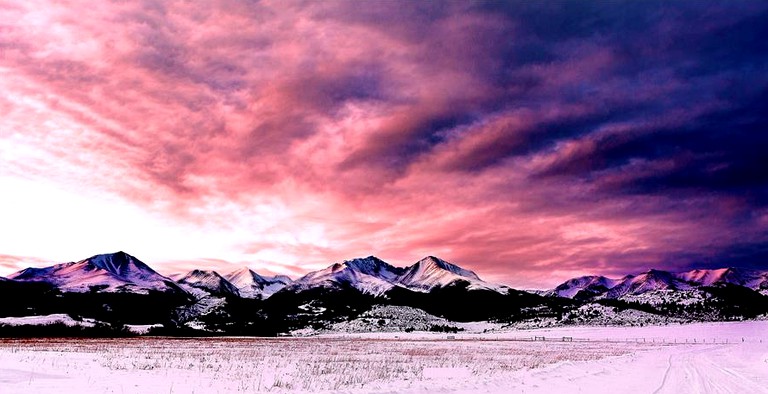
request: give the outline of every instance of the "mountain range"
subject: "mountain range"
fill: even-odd
[[[635,300],[644,295],[674,292],[689,292],[705,287],[740,286],[768,296],[768,271],[751,270],[736,268],[724,268],[720,269],[699,269],[676,273],[652,269],[646,272],[636,275],[628,275],[617,279],[613,279],[602,276],[584,276],[568,280],[552,290],[545,293],[546,295],[564,297],[581,300],[618,299]]]
[[[246,267],[223,273],[200,269],[164,276],[128,253],[118,252],[93,256],[77,262],[58,264],[43,268],[27,268],[0,280],[0,298],[13,301],[0,304],[0,317],[61,313],[91,318],[111,324],[153,324],[175,330],[171,334],[182,335],[188,330],[237,335],[274,335],[308,327],[316,329],[355,318],[377,306],[388,305],[419,309],[434,316],[456,322],[484,320],[507,324],[526,321],[553,324],[575,324],[583,321],[576,318],[580,310],[639,310],[652,321],[660,317],[690,320],[723,320],[755,317],[768,314],[768,272],[735,268],[690,271],[677,273],[657,270],[616,278],[585,276],[571,279],[551,290],[532,293],[484,281],[474,272],[431,255],[408,267],[396,267],[374,256],[341,261],[293,280],[285,275],[264,276]],[[612,324],[612,316],[602,318],[601,323]],[[601,304],[597,309],[588,305]]]
[[[510,288],[504,286],[492,284],[482,280],[473,272],[462,268],[433,256],[429,256],[408,267],[402,268],[393,266],[373,256],[369,256],[334,264],[322,270],[312,272],[287,285],[287,290],[300,291],[317,287],[330,287],[351,286],[366,294],[381,295],[391,290],[395,287],[399,287],[420,292],[429,292],[436,288],[445,287],[460,281],[469,284],[468,288],[491,290],[504,293]]]
[[[145,294],[150,291],[165,292],[185,291],[191,294],[199,290],[212,294],[234,296],[245,298],[266,298],[281,290],[299,292],[318,287],[337,288],[348,286],[372,295],[382,295],[396,286],[420,292],[428,292],[436,288],[448,286],[458,281],[468,282],[470,289],[484,289],[504,293],[510,288],[482,281],[475,273],[433,256],[429,256],[408,267],[395,267],[373,256],[335,263],[324,269],[311,272],[294,281],[284,275],[262,276],[246,267],[223,274],[210,270],[195,269],[189,272],[163,276],[136,258],[124,252],[96,255],[78,262],[63,263],[44,268],[28,268],[12,274],[6,279],[21,282],[41,282],[50,284],[65,292],[124,292]]]

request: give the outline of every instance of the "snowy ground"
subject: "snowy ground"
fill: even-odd
[[[66,314],[52,314],[50,315],[15,317],[6,317],[0,318],[0,325],[18,326],[21,325],[34,325],[63,324],[69,326],[76,326],[78,325],[86,327],[93,327],[96,321],[92,319],[88,319],[76,320]]]
[[[446,335],[423,333],[401,334],[389,333],[382,337],[331,337],[268,339],[221,338],[217,339],[168,339],[148,338],[105,340],[0,340],[0,393],[220,393],[237,392],[452,393],[484,392],[493,393],[613,392],[618,393],[768,393],[768,322],[742,322],[619,328],[558,328],[490,334],[460,334],[449,340]],[[572,337],[574,342],[563,342],[562,337]]]

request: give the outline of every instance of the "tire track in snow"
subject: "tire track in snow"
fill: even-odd
[[[668,365],[664,375],[660,386],[655,390],[653,394],[658,394],[662,390],[666,383],[672,368],[672,359],[673,355],[668,356]]]
[[[653,394],[668,393],[768,393],[768,388],[755,382],[753,378],[748,377],[733,368],[725,367],[733,364],[728,358],[732,356],[729,348],[717,347],[707,347],[703,348],[695,348],[679,354],[670,355],[668,359],[668,366],[660,385]]]

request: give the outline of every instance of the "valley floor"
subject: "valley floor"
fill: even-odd
[[[2,393],[226,393],[234,392],[453,393],[576,393],[581,392],[646,393],[768,393],[768,322],[739,322],[627,328],[585,327],[546,329],[489,334],[435,334],[423,333],[275,339],[250,338],[172,339],[167,338],[99,339],[0,340],[0,388]]]

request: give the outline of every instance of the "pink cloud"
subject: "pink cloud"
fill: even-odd
[[[728,215],[712,218],[714,226],[702,229],[702,214],[727,202],[702,196],[679,202],[673,197],[627,195],[614,190],[675,167],[681,156],[623,162],[585,180],[578,175],[609,165],[601,151],[637,137],[688,124],[727,106],[714,98],[679,107],[678,91],[692,96],[690,84],[666,65],[637,76],[621,70],[630,60],[604,37],[578,36],[550,44],[530,36],[523,21],[463,4],[377,3],[358,11],[349,3],[221,2],[205,7],[195,3],[13,3],[3,11],[13,23],[3,31],[0,86],[4,91],[0,139],[14,154],[0,174],[49,181],[96,196],[118,196],[171,223],[191,224],[203,231],[250,233],[253,240],[238,242],[239,260],[298,274],[301,267],[317,268],[339,260],[373,253],[402,266],[431,253],[518,286],[550,285],[577,272],[617,273],[663,263],[672,267],[690,248],[705,257],[745,236],[743,231],[718,236],[737,227]],[[675,108],[658,113],[646,109],[660,102]],[[186,261],[163,262],[167,269],[189,267]],[[199,259],[210,266],[226,268],[229,262]],[[764,230],[764,220],[747,225]]]
[[[29,267],[41,267],[54,264],[51,261],[35,257],[0,254],[0,276],[6,276]]]

